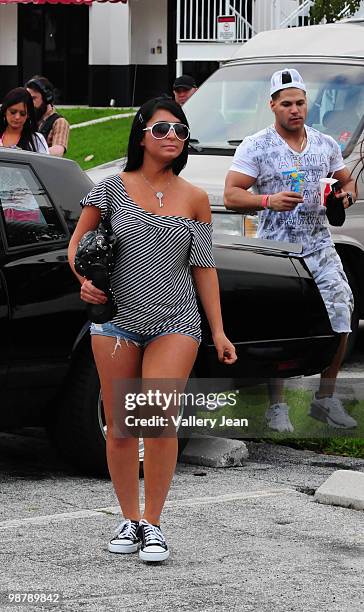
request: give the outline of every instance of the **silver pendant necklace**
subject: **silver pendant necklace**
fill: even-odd
[[[161,191],[157,191],[156,193],[155,189],[148,179],[145,176],[141,170],[139,170],[140,173],[145,181],[149,186],[152,190],[154,194],[157,198],[159,201],[159,206],[161,209],[164,205],[163,200],[163,198],[167,189],[171,182],[174,177],[171,178],[167,183],[165,187],[163,192]]]

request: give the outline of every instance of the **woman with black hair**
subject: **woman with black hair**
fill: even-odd
[[[111,282],[118,306],[118,312],[111,322],[91,325],[92,347],[100,380],[107,425],[107,457],[110,474],[124,517],[109,545],[109,552],[124,553],[138,552],[142,561],[161,561],[168,558],[169,551],[160,527],[160,517],[173,475],[177,457],[177,439],[174,418],[179,405],[172,393],[174,413],[154,401],[160,388],[183,391],[195,361],[201,337],[200,318],[196,300],[196,289],[209,323],[219,360],[226,364],[233,364],[237,359],[234,347],[224,334],[221,315],[218,282],[212,251],[211,214],[207,194],[178,176],[187,162],[189,133],[186,117],[179,105],[167,98],[156,98],[145,103],[135,115],[129,140],[126,167],[122,173],[102,181],[81,202],[83,210],[69,247],[69,259],[72,269],[78,242],[85,232],[96,228],[101,218],[108,216],[118,240],[116,263]],[[120,410],[125,410],[122,420],[116,403],[121,391],[120,381],[141,379],[142,391],[153,391],[144,404],[144,416],[163,418],[141,434],[128,435],[126,426],[135,424],[133,405],[130,401],[137,393],[128,394],[129,405],[124,402]],[[94,286],[91,281],[77,275],[81,283],[81,300],[100,305],[106,301],[105,294]],[[141,515],[139,503],[139,476],[138,435],[144,438],[144,463],[145,509]]]
[[[37,132],[34,107],[32,97],[25,88],[20,87],[14,89],[7,93],[2,102],[0,110],[0,146],[12,148],[17,147],[29,151],[44,153],[48,153],[48,146],[43,136]]]

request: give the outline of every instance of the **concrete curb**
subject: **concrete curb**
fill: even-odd
[[[73,129],[80,128],[96,124],[118,119],[131,117],[135,115],[135,113],[127,113],[125,114],[118,114],[100,118],[76,124],[69,125],[71,130]]]
[[[351,508],[357,510],[364,510],[364,473],[347,470],[338,470],[331,475],[317,490],[313,499],[320,503]]]
[[[248,458],[248,450],[244,442],[237,440],[228,439],[211,436],[196,437],[194,435],[189,441],[180,458],[180,462],[185,463],[213,467],[224,468],[236,466],[241,466],[244,461]]]

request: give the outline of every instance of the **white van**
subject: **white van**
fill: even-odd
[[[268,31],[259,34],[238,48],[233,59],[215,72],[183,107],[190,123],[192,151],[183,176],[207,190],[213,207],[223,205],[222,198],[224,181],[237,145],[248,135],[254,133],[273,123],[273,116],[269,106],[270,77],[274,71],[287,67],[296,67],[303,77],[308,89],[309,112],[306,123],[317,129],[334,137],[342,149],[346,163],[352,168],[359,155],[359,145],[363,138],[364,118],[364,19],[351,22]],[[244,227],[239,228],[239,220],[231,220],[231,231],[244,231]],[[361,180],[360,198],[364,199],[363,184]]]
[[[273,123],[273,116],[269,106],[270,79],[273,72],[280,69],[294,67],[301,73],[307,86],[308,108],[307,124],[333,137],[340,145],[347,166],[357,174],[359,157],[364,155],[364,18],[334,24],[277,30],[260,33],[238,49],[233,59],[216,71],[183,106],[191,128],[191,153],[183,176],[208,192],[213,213],[215,231],[235,235],[255,236],[256,217],[225,211],[223,204],[223,193],[225,177],[230,167],[236,147],[246,136],[254,133]],[[353,323],[353,337],[357,328],[358,318],[364,318],[364,172],[358,182],[359,200],[348,212],[344,226],[332,229],[333,237],[356,298],[356,305]]]

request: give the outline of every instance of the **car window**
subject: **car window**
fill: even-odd
[[[269,93],[270,79],[273,72],[282,68],[282,64],[260,63],[227,65],[215,72],[189,100],[184,107],[191,129],[191,137],[206,147],[234,147],[246,137],[272,124],[274,117],[269,106]],[[333,137],[339,144],[344,153],[350,143],[351,148],[359,137],[364,124],[364,71],[362,66],[335,64],[305,63],[294,63],[286,62],[284,66],[297,68],[302,75],[307,87],[308,109],[307,124]]]
[[[56,211],[39,181],[30,167],[25,165],[0,162],[0,209],[7,241],[9,247],[23,246],[64,239],[67,234],[58,217]]]

